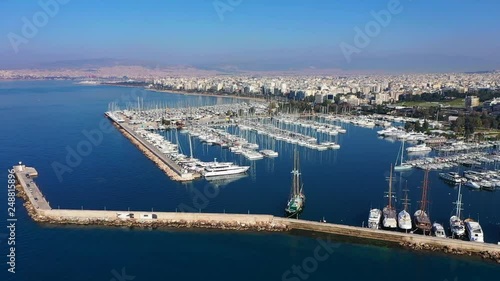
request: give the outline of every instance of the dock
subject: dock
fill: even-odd
[[[25,205],[31,218],[38,222],[57,224],[96,225],[145,228],[203,228],[242,231],[290,232],[295,230],[303,232],[351,237],[364,243],[379,243],[392,244],[416,250],[431,251],[460,255],[479,256],[486,260],[490,260],[500,264],[500,245],[488,243],[480,243],[464,241],[391,231],[377,230],[360,227],[277,217],[272,215],[256,214],[196,213],[174,212],[125,211],[105,210],[86,210],[52,209],[34,180],[38,175],[36,169],[20,164],[14,166],[15,175],[17,180],[16,188],[19,196],[26,200]]]
[[[155,147],[149,143],[140,136],[135,133],[133,129],[122,120],[118,120],[117,118],[110,114],[104,114],[118,128],[120,132],[142,151],[148,158],[154,162],[172,179],[176,181],[191,181],[200,176],[186,171],[171,159],[161,152]]]

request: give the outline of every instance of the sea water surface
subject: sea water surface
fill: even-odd
[[[171,106],[193,106],[242,101],[233,99],[160,93],[122,87],[77,85],[70,81],[0,81],[0,118],[2,126],[0,136],[0,178],[7,180],[7,168],[20,161],[39,170],[37,182],[53,208],[175,211],[187,206],[200,212],[257,213],[281,216],[290,192],[293,146],[282,142],[273,142],[261,136],[251,136],[264,148],[272,147],[280,153],[279,157],[251,162],[220,147],[205,145],[193,138],[193,155],[203,160],[233,161],[251,167],[248,176],[234,181],[209,182],[201,180],[186,184],[173,182],[114,128],[103,134],[102,140],[68,172],[59,179],[51,166],[56,162],[67,164],[68,149],[76,149],[86,138],[85,133],[100,129],[100,122],[109,122],[102,116],[110,103],[129,105],[137,103],[137,97],[146,104],[161,104]],[[299,235],[188,230],[175,231],[45,225],[32,222],[18,198],[16,209],[16,274],[7,273],[7,242],[4,236],[0,236],[2,263],[1,280],[338,280],[393,280],[498,280],[500,265],[475,259],[415,252],[383,246],[363,245],[344,240],[332,241],[333,247],[324,261],[313,260],[315,249],[324,244],[313,237]],[[376,130],[344,125],[348,132],[338,137],[341,150],[320,152],[299,147],[304,187],[308,202],[301,218],[313,220],[324,218],[329,222],[359,225],[366,223],[369,207],[383,207],[386,203],[383,192],[387,190],[390,164],[394,162],[401,144],[377,138]],[[500,217],[499,192],[476,192],[464,189],[464,216],[479,219],[484,229],[487,241],[493,243],[500,241]],[[436,172],[430,172],[430,218],[447,226],[457,191],[439,180]],[[412,212],[419,206],[423,173],[418,170],[402,174],[395,174],[394,185],[398,199],[397,206],[401,208],[402,189],[408,186]],[[184,153],[189,154],[187,134],[168,132],[165,136],[180,143]],[[1,194],[0,220],[7,219],[7,185]],[[0,235],[8,233],[3,226]]]

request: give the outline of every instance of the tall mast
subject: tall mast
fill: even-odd
[[[193,155],[192,146],[191,136],[189,134],[188,137],[189,141],[190,153],[190,158],[193,159]]]
[[[461,183],[459,183],[459,188],[457,201],[453,203],[456,204],[456,216],[460,219],[462,207],[462,200],[461,187]]]
[[[391,163],[390,171],[389,186],[389,190],[388,195],[389,201],[388,205],[389,209],[392,209],[392,168],[393,168]]]
[[[403,138],[402,143],[401,149],[400,162],[401,167],[403,164],[404,148],[404,144],[405,140]]]
[[[408,197],[408,192],[409,190],[407,188],[407,182],[406,180],[406,184],[404,192],[405,192],[404,206],[404,210],[408,212],[408,204],[409,206],[408,200],[409,202]]]
[[[428,176],[429,170],[427,169],[426,168],[424,176],[424,180],[422,190],[421,208],[420,208],[422,212],[425,212],[427,207],[427,200],[428,182]]]

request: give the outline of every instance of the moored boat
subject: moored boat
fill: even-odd
[[[466,181],[466,179],[460,176],[458,173],[454,172],[450,172],[446,173],[439,173],[439,177],[446,181],[451,183],[456,184],[462,183]]]
[[[411,216],[408,212],[408,190],[405,190],[405,197],[403,205],[404,205],[404,209],[398,214],[398,227],[403,230],[407,231],[412,229],[412,223]]]
[[[484,234],[482,228],[479,223],[470,218],[465,220],[465,223],[469,240],[473,242],[477,242],[484,243]]]
[[[403,161],[404,157],[404,141],[403,139],[401,147],[401,151],[399,153],[398,158],[396,161],[396,165],[394,166],[394,170],[397,171],[406,171],[412,169],[413,167],[412,165],[404,163]],[[398,166],[397,160],[400,159],[400,162]]]
[[[292,189],[291,193],[290,198],[285,209],[285,211],[289,217],[296,216],[303,210],[304,205],[305,201],[305,197],[303,193],[303,186],[301,183],[301,174],[299,170],[299,156],[297,150],[295,150],[294,155],[294,168],[291,173],[292,173],[293,177]]]
[[[373,208],[375,209],[370,209],[370,211],[368,221],[368,227],[372,229],[379,229],[382,215],[382,211],[379,209],[377,209]]]
[[[424,176],[424,180],[422,188],[422,196],[420,209],[415,212],[414,214],[414,218],[416,227],[422,231],[425,234],[430,231],[432,227],[430,219],[426,211],[427,211],[427,204],[428,180],[428,176],[429,170],[425,170]]]
[[[387,206],[383,208],[383,227],[392,229],[397,228],[396,213],[396,211],[392,203],[393,194],[392,189],[392,163],[391,165],[389,183],[389,189],[387,193],[388,200],[388,204]]]
[[[440,224],[435,222],[432,226],[432,232],[435,237],[442,238],[446,238],[446,233],[444,227]]]
[[[464,235],[465,231],[465,228],[464,223],[461,219],[461,213],[463,202],[462,204],[461,184],[459,184],[457,201],[453,203],[456,205],[456,206],[454,215],[450,217],[450,228],[452,235],[452,237],[456,237],[460,238]]]

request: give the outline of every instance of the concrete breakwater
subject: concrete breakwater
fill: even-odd
[[[477,256],[500,263],[500,245],[463,241],[452,239],[445,239],[427,236],[390,231],[376,230],[366,228],[302,220],[277,217],[270,215],[236,214],[187,213],[171,212],[121,211],[99,210],[77,210],[53,209],[42,200],[38,200],[31,194],[42,194],[33,180],[28,189],[26,170],[35,171],[31,174],[37,174],[35,169],[19,165],[13,167],[16,172],[18,196],[25,200],[24,204],[31,218],[38,222],[57,224],[92,225],[139,228],[200,228],[245,231],[287,232],[297,230],[312,233],[350,237],[364,243],[384,242],[419,251],[433,251],[457,255]]]
[[[148,158],[152,161],[167,175],[173,180],[178,181],[190,181],[196,178],[196,176],[191,174],[185,175],[179,172],[175,171],[171,166],[175,163],[170,163],[165,160],[161,158],[149,148],[134,135],[133,135],[120,124],[110,119],[115,127],[128,139]]]

